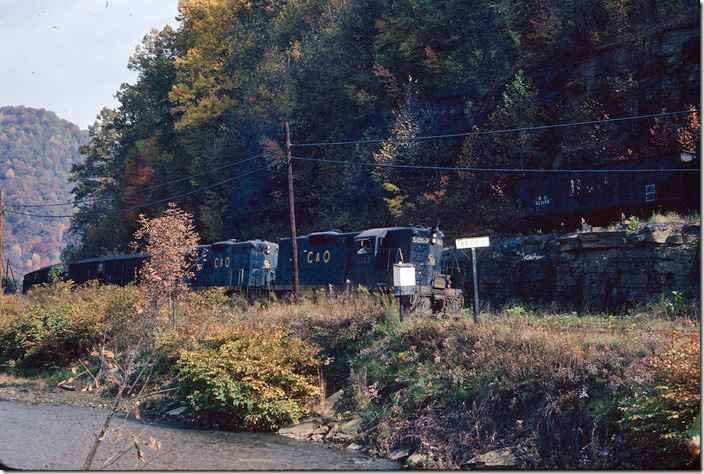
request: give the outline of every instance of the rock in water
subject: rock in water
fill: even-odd
[[[167,416],[178,416],[185,412],[187,409],[187,407],[185,406],[181,406],[181,407],[171,410],[167,412],[166,413]]]
[[[340,426],[338,431],[334,434],[337,438],[343,441],[350,440],[357,436],[361,427],[362,420],[360,418],[356,418]]]
[[[462,467],[464,469],[498,469],[502,470],[509,469],[513,469],[517,468],[518,460],[517,456],[512,448],[504,448],[492,451],[474,457],[467,461]]]
[[[402,447],[398,449],[397,449],[390,453],[389,458],[390,460],[395,461],[401,461],[408,457],[410,453],[410,448],[408,447]]]
[[[296,425],[288,427],[282,428],[278,431],[278,434],[288,437],[301,440],[311,437],[314,433],[319,427],[318,423],[314,421],[306,421]]]

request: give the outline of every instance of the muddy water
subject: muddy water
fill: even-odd
[[[373,458],[352,451],[326,448],[316,443],[294,440],[273,434],[193,430],[158,424],[149,425],[138,420],[115,418],[111,426],[118,430],[104,441],[92,467],[99,468],[114,460],[127,447],[127,453],[109,465],[107,469],[250,470],[383,470],[400,468],[397,463]],[[106,411],[80,407],[56,405],[32,405],[23,403],[0,401],[0,461],[13,468],[36,470],[80,469],[90,448],[93,437],[93,424],[98,428],[104,420]],[[131,433],[135,434],[144,458],[140,460],[137,455]],[[160,449],[149,448],[150,437],[161,443]]]

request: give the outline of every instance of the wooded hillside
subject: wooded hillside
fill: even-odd
[[[46,209],[20,207],[29,204],[64,202],[72,200],[69,178],[71,167],[82,160],[78,148],[87,142],[88,134],[73,124],[56,116],[53,112],[20,106],[16,107],[0,107],[0,190],[4,191],[7,211],[4,216],[3,235],[3,256],[10,259],[13,265],[30,271],[59,261],[60,253],[67,243],[66,234],[70,223],[68,219],[46,219],[23,216],[9,211],[29,213],[46,214]],[[64,206],[57,213],[55,208],[51,209],[52,213],[70,214],[73,206]]]
[[[179,196],[250,172],[244,177],[178,199],[196,217],[198,229],[205,243],[225,238],[275,238],[287,232],[285,173],[279,152],[210,173],[202,173],[264,152],[281,150],[284,120],[290,122],[293,143],[412,137],[431,134],[502,129],[682,110],[699,104],[699,4],[693,0],[532,0],[528,1],[334,0],[181,0],[178,30],[151,31],[129,63],[139,74],[138,81],[119,90],[120,108],[106,111],[91,129],[85,164],[75,168],[76,198],[105,197],[99,204],[82,207],[71,227],[82,239],[73,256],[96,255],[114,250],[126,250],[140,212],[158,212],[166,203],[126,212],[114,211]],[[349,230],[375,226],[439,223],[449,233],[481,228],[508,230],[520,216],[508,175],[387,169],[296,161],[297,220],[301,232],[334,228]],[[567,168],[616,159],[627,159],[690,145],[682,132],[694,127],[685,116],[665,119],[442,140],[293,148],[298,156],[373,163],[475,167]],[[160,182],[179,181],[155,188]]]

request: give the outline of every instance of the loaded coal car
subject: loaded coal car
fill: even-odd
[[[115,256],[84,259],[68,265],[67,278],[77,284],[82,284],[88,281],[96,279],[102,283],[124,286],[137,280],[140,269],[148,257],[148,254],[143,253],[139,254],[131,254]]]
[[[41,284],[47,284],[53,282],[55,278],[62,280],[64,279],[67,271],[67,266],[62,264],[57,264],[53,265],[50,265],[24,275],[23,280],[22,292],[25,293],[33,286]]]
[[[265,241],[255,240],[240,242],[233,239],[199,247],[199,253],[192,284],[196,288],[223,287],[228,290],[237,291],[262,290],[273,284],[277,267],[279,247],[277,244]]]
[[[590,166],[590,169],[603,170],[603,173],[576,170],[563,173],[540,173],[516,179],[515,191],[529,219],[551,229],[562,224],[569,226],[577,225],[583,217],[589,224],[606,225],[618,219],[622,213],[646,217],[654,211],[674,211],[687,212],[699,209],[700,191],[700,159],[694,153],[682,152],[628,160],[621,160]],[[657,170],[638,172],[619,172],[614,170]],[[684,169],[689,171],[666,171]]]
[[[451,288],[449,279],[441,270],[442,241],[443,235],[439,230],[422,227],[391,227],[371,229],[360,232],[343,233],[339,231],[318,232],[297,238],[299,269],[299,286],[301,290],[327,288],[342,290],[359,286],[375,291],[393,290],[393,265],[397,263],[413,263],[416,267],[416,286],[411,304],[417,307],[431,307],[436,310],[441,310],[447,306],[461,307],[462,290]],[[278,241],[281,250],[275,288],[279,291],[290,291],[292,287],[291,280],[291,238],[285,238]]]

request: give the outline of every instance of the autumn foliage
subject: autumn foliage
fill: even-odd
[[[624,416],[623,424],[630,432],[636,445],[644,449],[651,458],[647,461],[654,464],[680,468],[691,465],[694,460],[688,452],[686,441],[686,433],[699,413],[700,401],[700,333],[683,333],[671,331],[669,347],[661,353],[649,358],[648,371],[651,378],[649,382],[640,386],[641,390],[625,401],[622,405]]]
[[[318,393],[315,376],[317,365],[317,349],[308,342],[303,341],[289,330],[279,327],[238,324],[204,340],[192,351],[182,351],[177,363],[180,394],[191,409],[191,419],[205,426],[235,429],[270,430],[298,420],[305,414],[305,403]]]
[[[174,305],[188,290],[188,280],[193,277],[195,266],[193,260],[197,253],[197,246],[199,238],[195,231],[191,215],[181,210],[173,203],[169,203],[168,209],[160,217],[152,218],[141,215],[139,221],[141,227],[134,233],[135,241],[132,248],[149,254],[149,258],[142,269],[141,276],[147,289],[150,301],[153,306],[158,307],[164,303],[168,304],[169,319],[173,322],[174,310]]]

